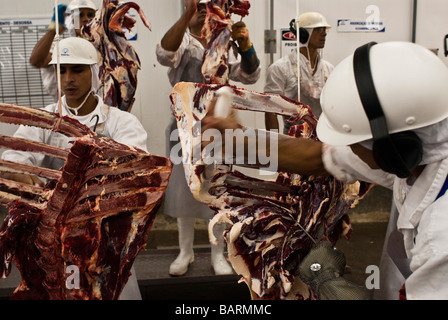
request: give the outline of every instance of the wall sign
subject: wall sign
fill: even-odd
[[[35,45],[46,33],[49,19],[16,19],[14,20],[0,20],[0,102],[16,104],[24,106],[41,107],[54,103],[54,99],[45,92],[43,87],[40,69],[30,66],[29,59],[32,51]],[[62,38],[67,36],[66,31],[62,36]]]
[[[345,19],[339,19],[337,23],[337,32],[356,32],[360,33],[377,32],[385,32],[386,27],[384,21],[373,21]]]
[[[0,20],[0,27],[15,27],[34,26],[47,25],[50,23],[50,19],[18,19],[14,20]]]
[[[281,57],[288,55],[293,51],[297,49],[297,41],[296,37],[293,32],[290,31],[290,29],[281,29],[281,49],[280,51]]]

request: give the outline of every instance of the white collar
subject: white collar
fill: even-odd
[[[104,109],[104,101],[100,96],[96,94],[95,96],[98,102],[94,110],[89,114],[85,116],[77,116],[71,113],[64,103],[62,103],[62,116],[68,116],[73,117],[81,123],[91,128],[94,127],[95,123],[101,124],[105,122],[107,118],[107,114]],[[58,103],[56,103],[55,110],[56,114],[58,111]],[[95,120],[96,116],[98,116],[98,122]],[[61,99],[65,99],[64,95]]]
[[[190,38],[190,43],[191,43],[200,48],[204,48],[201,42],[188,30],[188,34]]]
[[[414,229],[418,224],[424,211],[435,201],[448,175],[448,159],[444,159],[434,163],[428,164],[420,175],[411,187],[407,186],[406,179],[402,179],[396,178],[394,185],[394,201],[400,214],[397,223],[398,229]]]

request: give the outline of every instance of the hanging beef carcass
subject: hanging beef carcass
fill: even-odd
[[[369,186],[359,182],[348,185],[329,177],[300,176],[296,174],[280,173],[276,182],[248,177],[222,162],[208,165],[210,156],[205,149],[201,151],[200,122],[219,98],[223,85],[206,85],[190,83],[180,83],[175,86],[171,97],[175,114],[178,121],[179,135],[182,143],[185,172],[190,189],[197,200],[209,205],[216,213],[209,226],[211,240],[215,237],[211,231],[215,223],[226,222],[232,225],[225,235],[230,261],[234,269],[247,284],[254,299],[304,299],[314,297],[313,293],[297,276],[299,263],[316,242],[327,240],[334,244],[342,234],[348,234],[350,228],[347,210],[352,207],[367,193]],[[296,128],[295,137],[310,139],[316,139],[315,129],[317,121],[307,106],[279,95],[262,94],[230,86],[224,86],[232,90],[232,107],[236,109],[275,113],[281,115],[294,115],[294,121],[304,121]],[[268,136],[267,141],[290,138],[280,134],[268,133],[262,130],[253,130],[256,136]]]
[[[207,15],[202,32],[207,41],[207,46],[205,50],[202,68],[202,72],[206,84],[223,84],[228,83],[228,76],[229,72],[228,63],[229,50],[233,21],[230,14],[234,13],[243,17],[249,14],[250,2],[242,0],[212,0],[207,3]]]
[[[211,0],[208,4],[208,14],[203,32],[209,41],[202,70],[207,84],[179,83],[173,89],[171,99],[179,130],[186,178],[191,191],[197,200],[209,205],[216,213],[209,225],[209,237],[213,240],[213,225],[227,221],[231,226],[224,234],[227,244],[230,261],[234,269],[248,286],[253,299],[299,299],[318,298],[314,291],[299,278],[298,273],[300,262],[316,243],[327,240],[334,244],[342,234],[349,234],[350,228],[347,210],[366,194],[370,186],[363,183],[345,184],[330,177],[301,176],[296,174],[280,173],[275,182],[249,177],[237,171],[231,164],[247,165],[227,156],[220,157],[220,145],[213,140],[214,149],[201,148],[205,133],[201,135],[201,121],[211,109],[223,109],[220,104],[228,104],[235,109],[268,112],[291,117],[295,121],[302,121],[301,125],[292,127],[290,134],[297,138],[317,139],[315,131],[317,120],[309,108],[301,103],[279,95],[262,94],[228,85],[228,70],[227,61],[232,21],[229,16],[236,7],[245,16],[250,5],[247,1]],[[275,141],[292,138],[283,135],[261,130],[246,130],[260,152],[270,149],[271,161],[275,156]],[[260,145],[259,141],[264,141],[271,146]],[[214,139],[225,138],[211,135]],[[228,141],[234,141],[232,136]]]
[[[140,250],[145,247],[149,231],[169,180],[172,165],[169,159],[151,155],[139,149],[118,143],[108,138],[100,138],[86,127],[70,117],[61,118],[56,114],[37,109],[0,104],[0,122],[29,125],[59,132],[76,139],[69,151],[33,141],[1,135],[0,142],[1,147],[24,151],[41,153],[65,160],[64,166],[60,171],[0,160],[0,172],[34,174],[48,181],[44,188],[20,183],[10,180],[0,179],[0,203],[8,207],[9,213],[0,228],[0,276],[7,277],[14,261],[21,274],[22,280],[11,299],[118,299],[122,290],[128,279],[133,262]]]
[[[151,26],[140,7],[134,2],[121,3],[117,0],[103,0],[102,6],[97,12],[95,18],[88,24],[81,28],[81,36],[93,43],[99,54],[99,75],[100,85],[99,92],[102,96],[105,104],[130,112],[134,101],[134,97],[137,85],[137,74],[140,67],[140,60],[138,55],[135,50],[125,36],[124,29],[131,31],[137,21],[127,14],[129,10],[134,9],[137,11],[146,27],[151,30]]]

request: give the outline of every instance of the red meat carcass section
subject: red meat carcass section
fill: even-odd
[[[56,114],[37,109],[0,104],[0,122],[29,125],[60,132],[76,139],[69,150],[60,149],[36,142],[1,136],[0,143],[2,147],[23,151],[40,152],[66,161],[60,171],[4,161],[0,161],[0,172],[34,174],[48,181],[44,188],[23,184],[10,180],[0,179],[0,202],[10,210],[0,229],[0,276],[7,277],[14,261],[21,274],[22,280],[11,299],[118,299],[130,275],[130,269],[139,251],[145,247],[148,235],[169,180],[172,164],[169,159],[152,155],[108,138],[100,138],[86,127],[69,117],[61,118]]]

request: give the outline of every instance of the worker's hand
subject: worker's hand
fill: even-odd
[[[232,26],[232,39],[238,43],[239,51],[242,52],[248,51],[252,46],[252,44],[250,40],[248,28],[247,28],[245,23],[241,21],[236,23]]]
[[[202,120],[201,125],[201,130],[203,135],[207,130],[212,129],[218,130],[221,134],[222,146],[222,154],[225,154],[225,138],[226,130],[233,130],[244,128],[239,124],[238,119],[236,113],[234,109],[230,109],[229,114],[226,118],[219,118],[214,116],[214,112],[216,100],[210,107],[207,116]],[[210,141],[202,141],[202,148],[206,148],[205,147],[212,142]]]
[[[65,29],[65,24],[64,26],[65,20],[65,13],[67,9],[67,6],[63,4],[59,4],[57,8],[57,12],[55,13],[55,8],[53,8],[53,14],[48,30],[56,30],[56,14],[57,13],[59,22],[59,25],[60,31]]]

